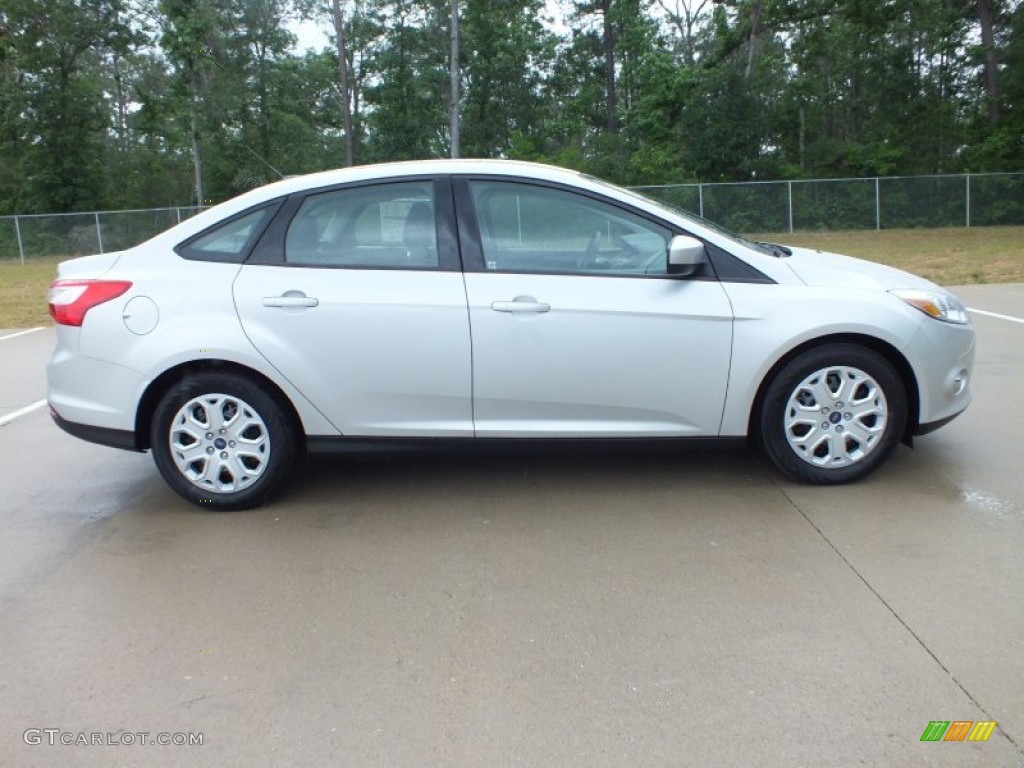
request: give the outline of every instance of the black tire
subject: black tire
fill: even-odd
[[[808,484],[838,484],[860,479],[879,466],[902,438],[907,422],[908,399],[904,383],[894,367],[880,354],[859,345],[844,343],[813,348],[799,355],[777,372],[768,385],[756,424],[761,447],[775,466],[790,479]],[[850,403],[832,396],[833,392],[848,393]],[[816,425],[807,424],[812,413],[816,413]]]
[[[237,510],[259,506],[277,488],[289,473],[298,451],[298,433],[285,409],[259,384],[235,373],[203,372],[189,376],[171,388],[158,403],[151,426],[151,448],[157,468],[173,490],[188,501],[208,510]],[[207,427],[200,427],[204,420],[211,426],[210,431],[200,434]],[[193,434],[200,442],[193,448]],[[184,453],[192,448],[195,458]],[[186,405],[191,403],[192,409],[184,411]],[[177,447],[172,446],[172,438],[177,441]]]

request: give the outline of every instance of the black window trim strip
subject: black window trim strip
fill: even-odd
[[[262,265],[301,269],[421,272],[461,272],[462,267],[455,221],[455,211],[451,187],[451,177],[447,174],[409,174],[384,178],[364,179],[308,189],[292,193],[281,208],[246,262],[247,265]],[[429,182],[433,183],[435,223],[438,245],[438,266],[375,265],[309,264],[288,263],[285,259],[284,247],[287,231],[295,215],[305,200],[312,196],[344,190],[412,182]]]
[[[218,221],[175,245],[173,249],[179,257],[191,261],[203,261],[213,263],[241,264],[246,262],[270,226],[277,217],[281,207],[286,198],[279,197],[255,205],[229,217]],[[237,254],[231,254],[231,258],[203,258],[198,256],[186,255],[185,250],[195,242],[218,229],[259,211],[267,208],[274,208],[270,215],[250,237],[244,248]]]
[[[491,270],[486,268],[478,220],[469,185],[473,181],[507,182],[558,190],[581,195],[631,214],[670,231],[674,235],[683,235],[696,238],[705,244],[706,248],[714,247],[720,252],[724,252],[732,259],[738,259],[734,255],[670,221],[630,204],[590,190],[559,182],[534,178],[500,174],[465,174],[452,176],[453,191],[455,195],[463,263],[465,272],[497,274],[543,275],[606,278],[737,282],[775,284],[773,280],[745,262],[742,264],[761,278],[751,275],[742,279],[723,279],[718,276],[710,251],[708,255],[708,274],[693,276],[665,274],[640,274],[564,271],[537,271]]]

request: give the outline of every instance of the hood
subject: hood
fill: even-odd
[[[793,247],[791,256],[782,260],[807,285],[815,286],[888,290],[901,288],[905,289],[942,290],[932,282],[907,272],[880,264],[844,255]]]

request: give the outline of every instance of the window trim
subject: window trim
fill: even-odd
[[[406,175],[362,180],[302,190],[289,196],[251,253],[246,265],[265,265],[298,269],[356,270],[361,271],[444,272],[462,271],[455,221],[455,210],[449,175],[424,175]],[[307,198],[321,194],[402,183],[433,183],[434,210],[438,249],[438,266],[382,265],[310,264],[288,263],[285,257],[285,242],[287,233],[296,215]]]
[[[628,279],[688,281],[720,281],[716,268],[716,262],[721,262],[724,251],[701,237],[668,220],[624,202],[590,190],[559,182],[518,176],[495,174],[468,174],[451,177],[458,218],[458,229],[465,272],[513,275],[541,275]],[[469,184],[476,181],[512,183],[555,190],[582,196],[632,215],[669,231],[672,236],[685,235],[700,240],[708,251],[707,265],[701,275],[654,274],[635,274],[593,271],[563,270],[540,271],[494,270],[487,269],[483,251],[482,238],[475,206]],[[775,281],[743,262],[750,274],[739,281],[775,284]],[[737,282],[737,280],[726,279],[721,282]],[[713,256],[712,249],[721,252]],[[727,254],[732,260],[737,258]]]
[[[219,263],[240,264],[245,263],[264,236],[267,230],[275,220],[285,198],[277,198],[253,206],[229,217],[218,221],[175,245],[173,249],[179,257],[191,261],[201,261],[213,263]],[[264,209],[271,209],[270,214],[250,236],[242,250],[236,254],[229,254],[230,258],[205,257],[198,255],[191,255],[185,252],[195,242],[230,224]],[[210,254],[223,253],[210,251]]]
[[[470,188],[470,182],[503,182],[548,189],[579,195],[612,208],[618,209],[668,231],[671,236],[688,233],[666,220],[622,202],[595,192],[559,182],[513,176],[485,174],[458,176],[453,180],[459,216],[460,237],[463,247],[463,259],[466,272],[480,272],[489,274],[593,277],[619,279],[637,279],[718,281],[709,260],[704,274],[692,276],[666,274],[635,274],[600,271],[561,270],[487,270],[483,251],[482,238],[475,206]],[[471,247],[467,248],[467,242],[472,243]]]

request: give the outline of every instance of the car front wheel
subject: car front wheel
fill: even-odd
[[[204,372],[187,377],[169,390],[158,404],[151,427],[151,443],[154,459],[162,476],[179,495],[203,508],[219,510],[244,509],[261,504],[286,476],[296,456],[296,433],[282,407],[262,387],[243,377],[232,373]]]
[[[872,350],[852,344],[838,344],[811,349],[790,361],[771,380],[765,395],[758,425],[761,445],[772,462],[790,479],[813,484],[830,484],[847,482],[861,478],[876,468],[899,442],[907,423],[907,394],[900,376],[886,359]]]

